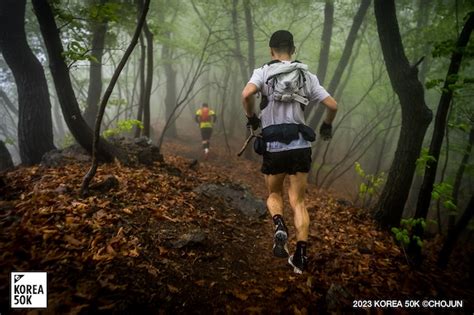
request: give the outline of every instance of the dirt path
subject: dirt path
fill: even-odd
[[[273,238],[273,229],[269,215],[258,218],[244,216],[236,209],[226,209],[226,211],[217,211],[216,220],[211,228],[211,238],[218,239],[217,253],[219,257],[211,261],[202,261],[193,267],[193,277],[205,277],[212,285],[208,296],[213,302],[212,310],[241,313],[278,312],[282,311],[293,312],[315,310],[318,295],[312,292],[314,279],[310,274],[301,276],[294,274],[286,259],[280,259],[273,257],[272,252]],[[164,153],[177,154],[190,159],[199,159],[199,170],[200,176],[214,180],[216,176],[223,182],[231,182],[249,188],[255,195],[264,200],[266,196],[263,177],[259,171],[259,164],[235,157],[222,150],[212,150],[208,160],[203,160],[200,154],[200,148],[190,145],[187,141],[182,143],[168,144],[164,149]],[[191,307],[195,310],[209,303],[208,299],[198,295],[194,301],[198,303],[197,308]],[[186,294],[185,299],[194,295],[192,291]],[[293,233],[293,226],[290,222],[289,227]],[[288,212],[287,221],[292,221]],[[198,305],[202,301],[207,300],[203,305]],[[216,309],[216,305],[222,305]],[[294,246],[294,241],[290,243]]]
[[[302,275],[294,274],[287,261],[272,257],[272,224],[269,216],[250,217],[231,207],[225,197],[212,197],[195,191],[202,184],[223,184],[249,188],[259,198],[265,198],[265,190],[258,164],[228,155],[225,151],[213,150],[209,161],[194,161],[199,154],[199,143],[175,142],[164,147],[166,164],[155,164],[151,167],[129,168],[114,164],[100,166],[98,180],[114,174],[121,185],[108,192],[81,198],[77,193],[81,178],[87,168],[86,164],[75,164],[54,168],[23,168],[7,174],[5,181],[7,186],[0,189],[0,314],[9,314],[9,271],[48,271],[48,308],[45,313],[57,314],[122,313],[202,313],[266,313],[316,314],[343,309],[353,312],[352,303],[353,299],[412,299],[428,297],[464,299],[472,308],[473,293],[465,279],[466,265],[453,265],[448,272],[437,271],[433,259],[439,243],[427,244],[428,259],[422,271],[408,268],[403,254],[388,233],[379,231],[366,210],[353,207],[347,202],[309,186],[307,202],[311,220],[309,244],[309,269]],[[290,250],[295,244],[291,213],[287,207],[285,217],[290,233]]]
[[[437,296],[439,298],[462,296],[471,308],[473,301],[473,291],[460,284],[467,280],[461,269],[466,270],[466,265],[455,267],[448,271],[439,271],[435,266],[436,254],[439,248],[439,242],[426,243],[427,260],[423,270],[413,270],[408,267],[404,255],[394,242],[390,234],[379,230],[373,221],[368,210],[352,207],[350,202],[309,185],[306,200],[311,222],[310,228],[308,272],[302,275],[295,275],[286,260],[273,257],[271,253],[273,231],[270,216],[266,216],[260,220],[247,222],[243,217],[238,223],[241,232],[237,239],[226,244],[226,252],[234,261],[239,258],[230,254],[238,252],[241,260],[249,263],[238,265],[234,270],[236,282],[231,282],[226,284],[231,291],[234,299],[241,300],[236,302],[229,298],[225,303],[237,312],[255,310],[267,312],[302,313],[322,313],[339,309],[353,312],[352,303],[353,299],[397,299],[404,300]],[[230,155],[223,150],[215,149],[209,160],[203,161],[199,157],[200,147],[188,142],[178,142],[174,144],[169,144],[165,150],[192,159],[200,159],[200,173],[205,174],[220,174],[228,180],[246,185],[258,196],[263,199],[267,196],[262,175],[259,171],[260,164]],[[287,197],[285,195],[285,219],[289,227],[290,237],[290,252],[295,246],[293,220]],[[243,280],[238,284],[239,277]]]

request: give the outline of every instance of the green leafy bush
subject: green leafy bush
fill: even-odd
[[[128,120],[126,120],[118,121],[117,126],[118,127],[114,128],[108,129],[103,132],[103,136],[106,138],[113,136],[119,135],[125,133],[130,132],[135,126],[141,129],[145,128],[144,127],[142,122],[138,120],[132,119]]]
[[[400,228],[394,227],[391,230],[395,237],[395,238],[403,248],[406,248],[413,240],[419,247],[423,247],[423,242],[420,237],[415,235],[413,230],[415,226],[419,224],[424,231],[426,227],[426,221],[422,218],[414,219],[416,218],[409,218],[407,219],[402,219],[400,222]]]
[[[355,170],[357,174],[361,177],[363,181],[359,186],[359,196],[362,200],[362,206],[365,206],[368,197],[371,197],[379,193],[379,189],[380,189],[384,181],[385,174],[382,172],[377,175],[366,174],[362,168],[360,162],[355,162]]]
[[[448,210],[448,215],[456,215],[458,209],[452,198],[453,190],[453,186],[450,184],[445,182],[442,182],[438,183],[433,186],[432,197],[435,200],[440,200],[445,208]]]
[[[429,155],[429,149],[427,148],[422,148],[420,157],[416,160],[416,170],[417,174],[422,175],[423,175],[428,162],[431,161],[436,161],[436,160],[433,155]]]
[[[85,61],[83,60],[91,61],[97,63],[98,63],[98,61],[91,53],[90,49],[86,48],[83,44],[78,41],[74,40],[71,40],[67,45],[67,46],[66,50],[62,53],[63,57],[67,60],[69,64],[73,64],[77,61]]]
[[[75,140],[71,133],[67,133],[62,140],[61,147],[63,149],[68,147],[74,144],[75,142]]]

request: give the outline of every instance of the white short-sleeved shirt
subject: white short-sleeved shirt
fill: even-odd
[[[272,100],[270,97],[268,104],[261,112],[260,117],[263,128],[273,125],[282,124],[305,124],[304,113],[300,103],[296,102],[281,104],[281,102]],[[314,101],[319,102],[331,95],[320,85],[317,76],[309,72],[306,72],[305,94],[310,102]],[[277,141],[267,143],[267,151],[272,152],[278,152],[296,149],[307,148],[311,148],[311,143],[303,139],[301,133],[298,139],[286,144]],[[263,95],[268,96],[269,87],[265,85],[268,78],[268,73],[269,65],[265,65],[254,70],[249,82],[255,85]],[[288,64],[292,61],[281,61]]]

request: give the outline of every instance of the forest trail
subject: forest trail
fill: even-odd
[[[311,218],[308,272],[297,276],[285,259],[274,258],[271,251],[273,230],[269,215],[258,217],[247,216],[232,208],[224,198],[214,198],[195,191],[202,184],[222,184],[248,190],[260,198],[265,199],[265,187],[258,163],[237,158],[213,147],[209,161],[192,162],[200,151],[199,142],[175,141],[164,146],[165,163],[156,163],[151,167],[130,168],[114,164],[99,167],[98,180],[114,174],[119,180],[119,186],[105,193],[96,193],[85,199],[76,194],[87,165],[77,163],[51,169],[39,167],[21,168],[8,174],[1,192],[0,209],[0,313],[9,313],[9,271],[48,271],[49,293],[47,313],[66,313],[83,314],[100,312],[111,313],[271,313],[318,314],[339,309],[354,311],[352,304],[353,299],[420,299],[427,296],[462,299],[472,308],[473,291],[466,288],[465,266],[454,266],[447,272],[436,272],[433,255],[429,255],[422,270],[412,270],[407,266],[404,255],[388,233],[379,231],[366,210],[351,206],[350,202],[331,195],[312,186],[308,187],[307,204]],[[289,226],[291,252],[295,244],[291,213],[286,199],[285,219]],[[427,247],[437,251],[439,243],[434,240]]]

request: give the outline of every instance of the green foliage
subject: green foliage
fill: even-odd
[[[418,225],[424,230],[425,230],[427,223],[422,217],[417,219],[413,218],[409,218],[407,219],[402,219],[400,222],[400,228],[394,227],[391,230],[394,235],[396,240],[405,248],[413,241],[417,244],[420,248],[423,247],[423,242],[420,237],[414,235],[414,227]]]
[[[116,98],[112,99],[111,98],[108,102],[108,106],[113,106],[120,107],[124,105],[128,105],[128,103],[126,99],[120,98],[122,99]]]
[[[359,186],[359,195],[363,201],[363,205],[364,207],[367,196],[372,196],[378,194],[379,190],[383,183],[385,174],[383,172],[377,175],[366,174],[362,168],[360,162],[355,162],[355,170],[358,175],[362,178],[363,182]]]
[[[470,131],[470,125],[466,123],[460,122],[462,123],[448,123],[448,127],[452,129],[456,129],[466,133]]]
[[[51,8],[55,17],[55,19],[61,23],[63,23],[67,24],[70,28],[76,27],[80,25],[79,21],[73,14],[75,8],[68,7],[68,9],[63,9],[61,5],[61,1],[59,0],[50,0],[49,2],[51,6]]]
[[[434,162],[436,161],[435,157],[431,155],[429,155],[429,149],[427,148],[422,148],[420,157],[416,160],[416,170],[417,174],[422,175],[424,174],[424,171],[429,161]]]
[[[62,140],[61,147],[62,148],[66,148],[74,144],[75,142],[75,140],[71,133],[67,133]]]
[[[63,53],[63,57],[65,57],[67,63],[71,64],[77,61],[81,61],[85,60],[90,61],[97,63],[98,63],[98,61],[95,57],[90,54],[91,52],[90,50],[82,46],[83,45],[79,42],[74,40],[71,40],[68,44],[66,49]]]
[[[430,89],[440,87],[440,86],[444,81],[444,79],[434,79],[427,81],[425,84],[426,89]]]
[[[474,82],[474,77],[464,77],[463,80],[465,84],[473,84]]]
[[[451,212],[448,214],[457,214],[457,207],[451,199],[450,200],[446,200],[443,202],[443,206]]]
[[[58,0],[51,1],[54,14],[61,30],[61,37],[65,38],[66,46],[64,50],[63,55],[67,64],[71,65],[78,61],[82,61],[99,62],[91,54],[90,50],[92,29],[99,23],[103,23],[107,22],[109,25],[106,38],[113,37],[115,44],[116,38],[114,31],[110,29],[110,24],[118,25],[122,26],[131,19],[135,20],[137,15],[131,14],[130,4],[125,4],[114,0],[110,0],[103,4],[97,3],[100,1],[92,1],[87,5],[81,2],[65,5]]]
[[[437,184],[436,183],[433,187],[432,196],[433,199],[438,200],[442,197],[450,196],[452,193],[453,186],[446,182],[442,182]]]
[[[124,120],[120,121],[117,123],[117,127],[115,128],[108,129],[103,132],[103,136],[106,138],[128,132],[130,132],[133,128],[135,126],[141,129],[145,128],[144,127],[142,122],[138,120],[132,119],[128,120]]]
[[[365,176],[366,176],[364,171],[361,167],[360,163],[359,162],[355,162],[355,169],[357,174],[363,178],[365,178]]]
[[[5,138],[3,141],[4,143],[10,145],[14,145],[15,143],[14,139],[9,138]]]
[[[406,229],[401,229],[394,227],[391,230],[393,234],[394,234],[397,241],[406,246],[410,243],[410,240],[408,232]]]
[[[474,83],[474,79],[470,77],[465,77],[461,75],[457,74],[452,74],[447,79],[448,86],[447,90],[444,86],[445,80],[440,78],[428,80],[425,84],[427,90],[435,88],[442,92],[446,92],[450,91],[455,92],[462,89],[466,87],[466,85]]]
[[[433,48],[432,55],[434,58],[441,57],[446,57],[451,56],[456,46],[456,40],[454,39],[450,39],[446,40],[435,43]]]
[[[452,198],[453,188],[454,187],[450,184],[445,182],[441,182],[433,186],[432,197],[435,200],[440,200],[445,208],[448,210],[448,214],[451,215],[456,215],[458,209]]]
[[[464,82],[461,80],[459,79],[461,78],[459,74],[453,74],[447,77],[447,88],[444,88],[443,86],[442,91],[445,92],[450,92],[448,91],[454,92],[463,88],[464,88]]]
[[[104,4],[96,4],[91,6],[88,11],[89,17],[93,20],[98,22],[102,22],[109,21],[118,22],[120,17],[120,12],[122,8],[122,4],[112,2],[108,2]]]
[[[459,108],[461,98],[472,99],[470,91],[466,91],[473,82],[472,78],[468,74],[472,73],[471,64],[474,53],[474,46],[472,42],[468,43],[467,47],[461,48],[456,47],[460,32],[466,21],[473,9],[473,1],[467,1],[456,8],[456,15],[452,14],[452,9],[451,5],[433,5],[433,17],[428,18],[427,21],[433,21],[426,26],[427,33],[422,36],[423,40],[420,44],[429,45],[433,58],[428,58],[429,68],[428,76],[431,78],[425,84],[426,89],[436,89],[437,92],[452,92],[455,105],[451,106]],[[461,66],[459,73],[452,75],[445,79],[439,79],[445,76],[450,62],[451,57],[455,52],[462,53],[463,57]],[[438,96],[433,93],[428,93],[427,98],[427,103],[434,103],[438,102]],[[420,34],[416,33],[416,40],[419,40]],[[456,115],[453,110],[452,115]],[[431,102],[430,98],[434,99]]]

